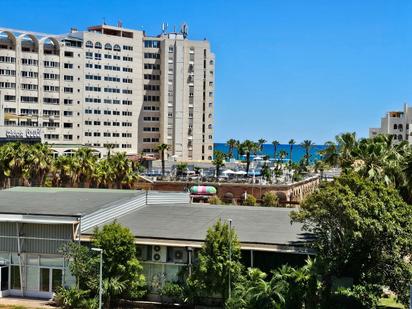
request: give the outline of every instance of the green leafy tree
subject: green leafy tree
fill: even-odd
[[[356,174],[347,174],[326,185],[320,190],[308,197],[303,203],[300,210],[292,215],[294,221],[303,222],[305,230],[312,233],[316,236],[313,245],[317,252],[317,259],[321,266],[321,275],[324,288],[323,295],[325,300],[332,295],[332,288],[337,282],[332,278],[348,278],[356,285],[368,287],[377,285],[381,287],[387,286],[396,293],[403,303],[407,303],[408,293],[408,286],[412,279],[412,266],[409,260],[412,249],[412,208],[403,201],[396,190],[382,181],[375,181],[364,179]],[[381,295],[379,290],[376,294],[370,295],[370,299]]]
[[[226,155],[222,152],[218,150],[215,150],[214,153],[214,160],[213,158],[212,163],[215,167],[216,171],[216,178],[219,178],[220,174],[220,170],[224,165],[225,167],[225,161]]]
[[[296,143],[297,142],[293,139],[290,139],[288,143],[290,148],[289,155],[289,161],[291,165],[292,162],[292,158],[293,148]]]
[[[255,153],[260,150],[258,144],[250,140],[245,140],[240,146],[240,147],[242,150],[242,151],[246,156],[246,172],[248,175],[250,166],[251,160],[251,154]]]
[[[233,152],[234,150],[237,146],[237,141],[234,139],[229,139],[226,143],[228,147],[228,153],[227,155],[229,159],[233,158]]]
[[[188,167],[187,163],[181,162],[176,165],[176,176],[181,176],[186,172]]]
[[[261,151],[262,153],[264,145],[267,141],[264,139],[259,139],[258,141],[258,145],[259,151]]]
[[[131,299],[140,298],[145,292],[144,287],[145,283],[145,279],[142,273],[142,267],[136,257],[136,248],[134,242],[134,236],[130,230],[116,222],[104,225],[101,229],[96,228],[94,232],[93,241],[93,246],[103,249],[103,272],[104,284],[107,292],[106,297],[106,305],[109,306],[111,302],[111,298],[123,296]]]
[[[277,156],[277,147],[279,146],[280,142],[276,140],[275,140],[271,142],[273,143],[272,144],[274,149],[273,156],[275,160]]]
[[[212,227],[208,229],[206,238],[198,256],[198,262],[194,267],[192,275],[188,280],[193,289],[200,295],[215,296],[222,297],[225,301],[228,297],[229,275],[230,272],[232,288],[240,279],[242,271],[242,264],[240,263],[241,255],[240,245],[234,228],[230,229],[228,223],[224,222],[219,219]],[[229,259],[229,248],[231,248],[231,259]]]
[[[305,151],[305,153],[304,157],[306,165],[309,165],[310,155],[311,157],[310,152],[311,148],[314,146],[313,142],[310,140],[304,140],[301,144]]]

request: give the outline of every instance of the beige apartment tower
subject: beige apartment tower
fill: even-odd
[[[71,30],[69,34],[55,35],[0,28],[0,142],[36,137],[56,148],[63,147],[69,152],[81,145],[93,147],[98,151],[109,147],[116,151],[123,151],[130,155],[142,153],[149,156],[157,156],[156,146],[161,143],[169,144],[168,156],[172,156],[178,161],[211,160],[213,151],[214,69],[214,56],[207,41],[187,40],[187,27],[183,25],[180,32],[167,33],[164,28],[160,35],[151,37],[140,31],[104,25],[90,27],[85,31]]]

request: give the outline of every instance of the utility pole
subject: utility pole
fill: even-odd
[[[228,296],[230,300],[231,298],[231,270],[232,262],[231,264],[232,256],[231,258],[232,252],[232,219],[227,220],[229,221],[229,272],[228,279],[229,283],[228,290]]]
[[[103,256],[103,249],[99,248],[91,248],[92,251],[96,251],[100,253],[100,267],[99,290],[99,309],[102,309],[102,274]]]

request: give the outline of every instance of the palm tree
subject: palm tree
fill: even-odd
[[[290,139],[288,143],[290,148],[289,157],[289,162],[291,165],[292,161],[292,157],[293,147],[296,143],[296,142],[294,139]]]
[[[212,162],[212,163],[215,167],[216,171],[216,178],[218,179],[220,175],[220,168],[224,166],[225,164],[225,160],[226,156],[223,152],[216,150],[214,152],[214,158]]]
[[[115,172],[114,174],[113,181],[117,188],[120,189],[126,177],[134,172],[133,170],[131,161],[127,158],[126,153],[122,152],[122,153],[118,152],[113,155],[108,159],[110,163],[112,168]]]
[[[33,185],[33,181],[36,185],[43,186],[44,184],[45,178],[51,169],[53,157],[52,159],[52,154],[49,144],[37,143],[27,149],[27,170],[30,180],[31,185]]]
[[[301,144],[305,151],[305,156],[304,156],[306,163],[306,165],[309,165],[310,151],[312,146],[314,146],[314,143],[310,140],[304,140]]]
[[[165,151],[166,151],[170,149],[169,145],[162,143],[157,146],[157,149],[159,153],[161,158],[162,170],[162,177],[166,176],[165,175]]]
[[[79,184],[87,187],[90,186],[91,180],[92,182],[95,166],[98,158],[93,149],[88,147],[80,147],[75,153],[73,157],[74,168],[77,175],[77,180]]]
[[[240,158],[245,154],[241,145],[241,143],[238,139],[236,142],[237,156],[238,161],[239,159]]]
[[[229,139],[226,143],[228,147],[228,157],[230,160],[233,156],[233,152],[237,145],[237,141],[234,139]]]
[[[272,144],[274,148],[274,159],[276,159],[277,149],[277,148],[279,145],[280,144],[279,141],[275,140],[271,142],[273,143]]]
[[[322,157],[322,161],[331,166],[334,167],[338,166],[339,162],[339,153],[337,144],[331,141],[329,141],[325,143],[325,147],[326,146],[323,150],[319,151],[319,153]]]
[[[250,140],[245,140],[241,145],[240,147],[242,150],[246,155],[246,171],[247,175],[249,173],[250,161],[251,161],[250,158],[251,153],[255,153],[259,148],[258,144]]]
[[[263,151],[264,145],[267,141],[264,139],[259,139],[258,142],[258,147],[261,152]]]
[[[336,139],[339,151],[339,164],[343,170],[350,168],[354,160],[353,161],[352,151],[356,148],[358,143],[356,137],[356,133],[354,132],[352,133],[344,133],[340,135],[336,136]]]

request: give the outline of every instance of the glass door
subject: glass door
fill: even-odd
[[[0,291],[4,291],[9,289],[9,267],[7,266],[1,266],[0,269]]]

